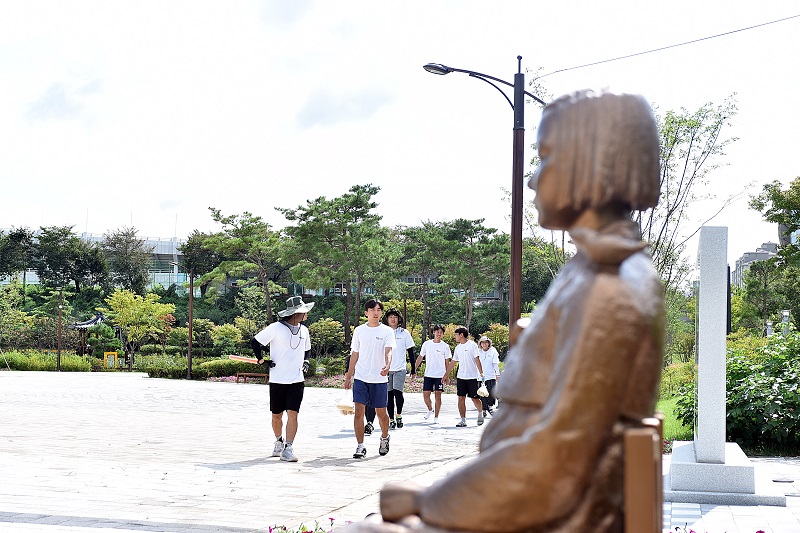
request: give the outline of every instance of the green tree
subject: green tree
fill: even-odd
[[[458,219],[445,224],[446,238],[454,244],[454,255],[450,257],[448,268],[442,272],[440,278],[446,285],[454,289],[463,296],[465,308],[465,325],[470,325],[476,294],[490,291],[498,281],[508,273],[510,261],[510,246],[508,234],[497,234],[497,229],[483,227],[483,219],[472,220]]]
[[[226,259],[200,279],[203,283],[212,280],[225,280],[229,277],[241,278],[240,285],[258,285],[264,293],[264,300],[267,323],[271,322],[273,317],[271,294],[282,290],[275,284],[289,271],[280,258],[281,245],[279,233],[272,230],[270,225],[257,216],[247,212],[237,215],[223,216],[219,209],[209,208],[214,221],[222,225],[222,232],[205,237],[203,247],[213,250]]]
[[[0,286],[0,348],[5,347],[17,348],[23,336],[23,331],[30,322],[28,315],[20,309],[22,297],[20,288],[18,283],[13,282],[4,286]]]
[[[369,184],[352,186],[343,196],[332,199],[319,197],[293,209],[277,208],[292,225],[283,230],[292,239],[285,252],[286,263],[294,263],[291,272],[293,278],[307,287],[325,289],[340,286],[345,297],[345,313],[343,323],[346,344],[349,344],[351,336],[351,320],[355,311],[360,314],[360,294],[370,276],[375,274],[387,251],[379,230],[381,217],[373,212],[378,204],[372,200],[381,188]]]
[[[644,240],[649,243],[654,265],[667,287],[678,287],[684,280],[689,270],[682,257],[686,241],[698,231],[699,227],[693,230],[687,229],[687,209],[699,196],[698,189],[707,183],[709,173],[719,167],[718,158],[724,155],[724,149],[736,138],[722,139],[722,131],[737,112],[734,98],[730,97],[721,105],[717,106],[707,103],[693,113],[682,108],[679,112],[669,111],[662,117],[656,116],[661,140],[660,166],[661,170],[659,203],[655,208],[634,214],[634,219],[639,225]]]
[[[267,313],[266,296],[261,288],[254,286],[240,288],[235,297],[235,304],[241,318],[253,322],[256,329],[255,334],[262,328],[266,327],[271,321]]]
[[[535,303],[541,301],[555,276],[568,258],[569,254],[561,249],[553,242],[549,242],[538,236],[523,238],[522,259],[522,288],[521,293],[523,308],[529,311]]]
[[[144,296],[149,280],[149,268],[151,264],[153,248],[145,246],[145,241],[137,236],[137,229],[129,226],[120,229],[108,232],[104,236],[101,246],[109,267],[111,281],[116,287],[131,291]]]
[[[204,354],[213,344],[213,339],[212,335],[215,325],[211,320],[200,318],[195,318],[192,325],[193,329],[192,335],[193,339],[193,345],[197,345],[201,354]]]
[[[204,233],[194,230],[189,236],[184,244],[178,247],[179,250],[183,256],[183,264],[181,265],[189,274],[190,278],[194,279],[198,276],[203,276],[213,271],[222,261],[222,257],[214,249],[213,245],[216,241],[216,237],[212,234]],[[208,283],[204,283],[200,285],[201,296],[205,294],[208,287]]]
[[[153,293],[149,293],[143,297],[129,290],[117,289],[105,299],[107,307],[100,309],[110,320],[114,324],[120,328],[125,345],[125,351],[131,358],[131,366],[134,362],[132,358],[145,339],[153,335],[158,335],[162,334],[165,323],[163,319],[166,315],[174,313],[175,308],[174,304],[161,303],[159,296]]]
[[[792,242],[790,235],[800,231],[800,177],[796,177],[785,190],[779,182],[775,181],[764,185],[761,193],[750,198],[750,207],[760,212],[765,220],[778,224],[783,237],[775,263],[777,271],[778,280],[775,284],[782,309],[790,309],[792,319],[795,324],[799,324],[800,312],[800,244],[796,241]]]
[[[422,302],[422,315],[421,319],[423,339],[427,339],[427,335],[432,319],[432,311],[452,299],[451,291],[443,287],[439,276],[448,269],[448,260],[455,254],[456,244],[448,239],[444,224],[440,222],[425,221],[421,225],[403,228],[399,235],[402,253],[403,274],[410,280],[406,284],[408,292]]]
[[[5,277],[12,277],[18,273],[22,273],[22,305],[24,306],[27,294],[26,274],[34,251],[34,235],[33,231],[27,228],[12,228],[8,233],[0,232],[0,278]]]
[[[335,320],[328,318],[324,318],[313,323],[308,326],[312,344],[312,354],[317,358],[340,350],[344,345],[344,330],[342,324]]]
[[[240,353],[243,340],[242,332],[235,326],[231,324],[222,324],[224,325],[214,326],[211,332],[211,336],[215,350],[223,355],[228,354],[236,354]]]
[[[104,279],[105,265],[96,247],[83,241],[74,234],[71,226],[52,226],[40,228],[37,238],[31,263],[41,282],[48,288],[62,288],[73,282],[76,294],[81,292],[83,284],[91,285]]]
[[[786,240],[779,250],[780,263],[784,266],[800,263],[800,245],[790,242],[789,235],[800,230],[800,177],[796,177],[789,185],[785,191],[779,181],[774,181],[764,185],[761,193],[751,198],[749,204],[751,208],[760,212],[765,220],[778,224]]]
[[[744,276],[745,294],[745,302],[756,310],[761,318],[762,331],[766,330],[767,321],[777,317],[782,307],[782,299],[777,288],[781,277],[777,258],[771,258],[766,260],[751,263],[749,268]]]

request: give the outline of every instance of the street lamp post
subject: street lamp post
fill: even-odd
[[[190,266],[189,271],[189,291],[188,314],[188,337],[187,360],[187,379],[192,379],[192,357],[193,335],[193,310],[194,288],[194,266]],[[175,262],[170,262],[170,264],[176,267],[176,272],[177,274],[177,269],[180,265]]]
[[[192,354],[193,332],[193,310],[194,288],[193,279],[194,281],[194,268],[190,266],[189,273],[189,286],[190,290],[189,297],[188,333],[187,365],[187,379],[192,380]]]
[[[521,70],[521,56],[517,56],[518,64],[518,71],[515,75],[513,84],[503,80],[484,74],[468,70],[454,68],[436,63],[430,63],[423,66],[426,71],[438,75],[444,75],[454,72],[466,73],[471,77],[479,79],[488,83],[497,89],[506,98],[514,113],[512,169],[511,239],[510,294],[509,324],[514,325],[521,316],[522,212],[524,153],[524,99],[526,95],[543,106],[547,104],[534,95],[524,90],[525,82],[525,77]],[[504,91],[493,82],[499,83],[513,88],[513,103]]]
[[[57,345],[57,371],[60,372],[61,370],[61,360],[62,338],[62,325],[63,303],[63,287],[59,287],[58,320]]]

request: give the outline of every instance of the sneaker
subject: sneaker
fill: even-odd
[[[393,419],[391,419],[389,425],[389,429],[396,429],[397,427],[396,421]]]
[[[372,423],[370,422],[368,422],[365,426],[364,430],[364,434],[368,436],[372,434],[374,427]]]
[[[280,456],[281,461],[293,462],[297,462],[298,460],[293,452],[293,448],[290,444],[284,447],[284,448]]]
[[[439,417],[434,417],[433,424],[437,424],[439,423],[438,418]]]
[[[280,457],[285,447],[283,438],[280,438],[276,440],[274,444],[274,448],[272,453],[272,457]]]
[[[479,412],[479,415],[477,421],[477,425],[479,426],[483,425],[484,421],[484,416],[483,412]]]
[[[366,448],[362,446],[363,447],[357,447],[357,449],[352,458],[361,459],[365,458],[367,453]]]
[[[385,456],[389,451],[389,440],[390,438],[387,434],[387,437],[381,437],[380,441],[379,452],[380,456]]]
[[[404,424],[403,423],[402,417],[399,415],[398,414],[396,421],[396,425],[398,429],[403,427]]]
[[[488,416],[488,414],[487,410],[483,410],[482,415],[484,418]]]
[[[456,427],[467,427],[467,425],[466,421],[462,419],[457,425],[456,423]]]
[[[424,420],[428,420],[432,415],[433,414],[433,410],[429,410],[424,416]]]

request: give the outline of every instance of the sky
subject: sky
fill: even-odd
[[[410,1],[399,3],[337,0],[246,1],[0,0],[0,228],[72,225],[75,231],[99,234],[131,226],[147,238],[184,238],[193,231],[218,231],[208,208],[219,208],[224,215],[252,212],[279,229],[288,223],[275,208],[295,208],[318,196],[338,197],[354,185],[371,183],[382,188],[375,198],[384,226],[415,225],[422,221],[484,218],[486,225],[510,233],[510,206],[502,191],[511,187],[513,112],[493,87],[458,73],[436,77],[421,68],[431,61],[512,81],[520,54],[525,78],[699,39],[800,14],[797,1],[558,2],[554,1]],[[798,158],[800,17],[659,52],[543,76],[539,81],[553,97],[585,88],[643,94],[661,115],[668,110],[695,110],[706,103],[720,105],[733,94],[739,110],[721,136],[734,139],[701,192],[714,197],[693,203],[688,228],[696,229],[732,195],[739,198],[707,224],[729,227],[728,263],[765,242],[777,240],[777,228],[748,207],[747,198],[775,179],[786,185],[800,174]],[[525,107],[526,162],[530,160],[541,107],[531,102]],[[690,256],[696,256],[696,239],[688,243]],[[526,202],[535,194],[526,188]]]

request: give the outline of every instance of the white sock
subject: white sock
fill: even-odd
[[[437,424],[438,422],[438,417],[434,417],[434,424]]]
[[[285,445],[286,447],[290,447],[292,446],[292,442],[290,441],[285,441]]]

